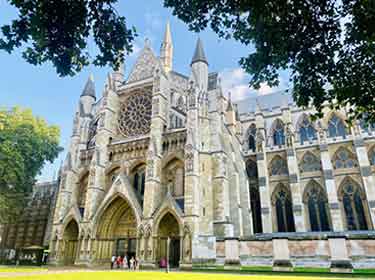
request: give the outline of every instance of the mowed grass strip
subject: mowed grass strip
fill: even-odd
[[[130,272],[120,271],[116,272],[110,271],[105,271],[101,272],[77,272],[53,274],[26,275],[18,276],[11,276],[0,279],[34,280],[108,280],[184,280],[249,280],[310,280],[325,279],[320,277],[300,276],[295,276],[287,275],[283,276],[277,275],[245,275],[225,274],[203,273],[187,273],[173,272],[169,273],[161,272]],[[345,279],[343,278],[329,278],[332,279]]]
[[[47,268],[37,267],[32,267],[8,266],[0,266],[0,273],[5,272],[25,272],[42,271],[48,271],[48,269]]]

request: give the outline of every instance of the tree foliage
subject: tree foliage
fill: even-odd
[[[91,62],[96,65],[101,66],[109,65],[116,70],[124,59],[126,54],[132,52],[132,43],[136,34],[134,28],[128,28],[124,17],[118,15],[113,5],[118,0],[65,0],[61,1],[53,0],[8,0],[10,4],[18,10],[18,17],[10,23],[1,27],[0,48],[10,53],[23,46],[23,56],[26,61],[32,64],[37,65],[47,62],[52,62],[60,76],[74,75]],[[91,34],[98,50],[96,57],[91,61],[87,46]]]
[[[0,223],[6,222],[10,219],[14,219],[22,208],[25,201],[26,196],[30,193],[35,182],[35,178],[40,172],[43,166],[46,161],[52,162],[58,155],[62,148],[58,146],[59,136],[59,129],[55,126],[50,126],[42,119],[33,116],[31,110],[22,110],[18,108],[14,108],[11,110],[0,109]]]
[[[173,12],[193,30],[198,31],[202,30],[209,26],[221,37],[226,39],[232,38],[246,45],[254,45],[256,50],[240,60],[241,65],[251,76],[250,85],[258,89],[261,83],[265,82],[270,86],[278,86],[278,71],[287,68],[290,72],[290,78],[293,85],[292,92],[295,100],[299,106],[307,106],[312,104],[320,111],[325,101],[334,108],[348,106],[348,115],[351,119],[364,117],[375,122],[375,0],[312,0],[308,1],[290,0],[267,1],[229,0],[220,1],[212,0],[164,0],[165,6],[172,8]]]

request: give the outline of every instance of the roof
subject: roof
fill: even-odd
[[[295,105],[292,95],[290,93],[283,90],[284,91],[278,91],[273,93],[261,95],[257,95],[255,94],[251,97],[241,100],[235,102],[238,106],[238,110],[240,114],[244,114],[256,111],[257,102],[260,107],[261,111],[262,110],[270,111],[275,108],[279,108],[285,104],[291,105]]]
[[[200,38],[198,38],[195,50],[191,63],[192,64],[200,61],[206,63],[208,66],[208,64],[204,51],[202,42]]]

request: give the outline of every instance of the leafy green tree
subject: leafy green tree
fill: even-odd
[[[49,126],[43,119],[33,116],[31,110],[23,110],[18,108],[14,108],[10,110],[0,109],[0,223],[4,223],[15,219],[23,208],[27,196],[32,191],[32,187],[35,182],[35,178],[40,172],[43,166],[46,161],[52,162],[58,155],[62,148],[58,146],[59,138],[59,129],[55,126]]]
[[[221,37],[226,39],[232,38],[246,45],[253,45],[256,50],[240,60],[241,65],[251,76],[250,85],[258,89],[261,83],[265,82],[270,86],[277,86],[279,69],[288,69],[293,86],[292,93],[298,105],[305,106],[312,104],[320,111],[325,101],[334,108],[349,105],[348,114],[349,118],[359,118],[364,117],[375,122],[375,0],[313,0],[309,1],[289,0],[265,1],[237,0],[164,0],[165,6],[172,8],[174,14],[187,24],[190,29],[198,32],[209,26]]]
[[[23,46],[23,56],[26,61],[32,64],[37,65],[47,62],[52,62],[60,76],[74,75],[91,62],[96,65],[101,66],[109,65],[115,69],[124,61],[125,55],[132,52],[132,43],[136,35],[134,27],[129,29],[126,24],[125,17],[119,16],[113,6],[118,0],[76,0],[72,1],[30,0],[26,1],[20,0],[8,0],[9,3],[17,9],[18,17],[10,23],[1,27],[0,48],[10,53]],[[91,34],[98,50],[98,54],[90,62],[90,55],[87,50],[87,45]]]

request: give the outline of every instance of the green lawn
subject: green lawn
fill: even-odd
[[[39,267],[35,267],[29,266],[31,267],[23,266],[0,266],[0,273],[11,272],[29,272],[44,271],[48,271],[48,269],[46,268]]]
[[[134,280],[228,280],[270,280],[307,280],[326,279],[324,278],[305,276],[297,276],[287,275],[283,276],[277,275],[237,275],[233,274],[187,273],[172,272],[168,274],[164,272],[132,272],[118,271],[114,272],[110,271],[96,272],[91,272],[77,272],[57,274],[33,275],[27,275],[9,276],[1,279],[33,280],[107,280],[123,280],[127,279]],[[329,278],[332,279],[341,279],[339,278]],[[19,270],[15,271],[19,273]]]

